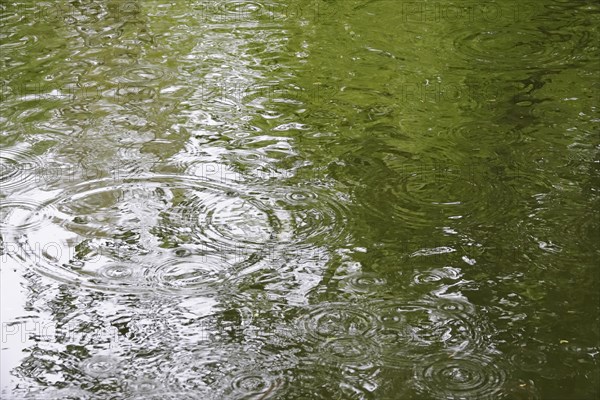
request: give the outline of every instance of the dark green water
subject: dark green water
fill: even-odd
[[[595,1],[402,2],[393,0],[123,1],[112,0],[0,1],[1,280],[2,305],[1,399],[528,399],[597,399],[600,391],[599,249],[600,237],[600,5]]]

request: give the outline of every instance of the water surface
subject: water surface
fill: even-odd
[[[2,399],[594,399],[600,391],[599,257],[600,253],[599,5],[592,1],[403,2],[394,0],[124,1],[0,1],[1,97],[0,130],[2,345]]]

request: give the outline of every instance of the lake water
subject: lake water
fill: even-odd
[[[374,0],[146,0],[0,1],[0,200],[2,333],[1,370],[2,399],[432,399],[597,399],[600,391],[600,33],[600,5],[594,1],[559,0],[470,2]]]

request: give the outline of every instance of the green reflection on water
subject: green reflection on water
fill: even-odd
[[[598,6],[595,2],[403,2],[392,0],[315,0],[307,1],[114,1],[2,2],[2,54],[2,161],[3,329],[2,396],[96,398],[273,398],[474,399],[595,398],[598,394],[599,281],[598,262],[600,235],[598,104],[599,87]],[[24,299],[14,307],[3,285],[22,286]]]

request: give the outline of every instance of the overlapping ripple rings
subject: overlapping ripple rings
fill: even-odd
[[[278,392],[284,384],[283,378],[278,373],[274,373],[262,370],[252,366],[244,369],[234,370],[232,374],[233,379],[228,379],[228,385],[223,388],[223,394],[228,398],[239,400],[264,399],[276,398]]]
[[[144,177],[125,179],[119,182],[108,179],[92,181],[77,185],[44,203],[28,205],[18,218],[14,215],[12,203],[3,206],[3,224],[23,235],[19,242],[22,252],[39,271],[58,280],[81,284],[98,289],[137,290],[156,288],[172,291],[187,290],[201,291],[243,274],[243,270],[259,262],[269,249],[270,241],[276,240],[283,226],[274,211],[258,197],[202,180],[164,175],[149,175]],[[42,215],[45,224],[38,223]]]
[[[387,220],[391,220],[409,228],[416,228],[427,226],[435,221],[443,220],[453,215],[459,215],[464,212],[463,202],[468,197],[464,187],[458,188],[463,181],[462,172],[456,165],[450,168],[438,163],[416,163],[408,165],[390,165],[394,170],[394,175],[377,180],[378,184],[373,191],[365,194],[358,193],[358,200],[361,206],[371,215]],[[381,199],[386,199],[385,207],[382,208]]]
[[[407,301],[384,301],[376,303],[373,308],[379,322],[378,336],[380,339],[383,365],[394,368],[403,368],[410,367],[424,356],[433,352],[446,351],[453,351],[459,353],[484,349],[489,345],[488,341],[489,329],[484,319],[479,317],[475,307],[461,297],[449,297]]]
[[[13,148],[15,149],[3,149],[0,153],[0,184],[4,193],[17,191],[35,182],[43,171],[42,168],[43,163],[40,158],[31,154],[29,149]]]
[[[97,378],[102,378],[114,376],[118,373],[118,360],[113,357],[107,356],[96,356],[86,360],[81,363],[81,368],[84,373],[92,377]]]
[[[352,306],[344,303],[325,303],[314,307],[300,319],[301,326],[306,334],[307,340],[317,340],[343,337],[364,336],[372,335],[377,327],[377,321],[376,316],[363,307]]]
[[[317,350],[314,355],[316,362],[323,364],[343,365],[357,367],[364,367],[372,364],[371,356],[378,353],[379,344],[373,337],[376,332],[378,325],[377,317],[369,309],[367,305],[358,305],[352,306],[342,303],[324,303],[313,307],[299,318],[299,327],[302,333],[302,339],[309,345]]]
[[[291,188],[277,193],[278,200],[277,205],[283,209],[288,210],[290,218],[289,223],[293,233],[292,241],[296,243],[326,243],[330,245],[343,244],[348,240],[348,227],[350,210],[345,205],[350,202],[345,196],[333,190],[329,190],[316,186],[310,188]]]
[[[45,224],[52,212],[52,205],[44,209],[40,209],[40,203],[36,201],[26,198],[14,198],[10,200],[3,200],[0,206],[0,231],[11,231],[16,232],[39,227]]]
[[[434,398],[447,399],[453,398],[460,399],[475,399],[490,400],[500,398],[506,378],[506,371],[499,366],[492,357],[484,355],[465,355],[455,356],[444,353],[425,358],[415,369],[415,376],[417,387],[420,393]]]
[[[2,332],[0,395],[1,399],[92,400],[526,400],[600,397],[599,254],[600,149],[598,139],[600,2],[591,0],[484,1],[312,0],[78,0],[60,1],[0,0],[0,285]]]

